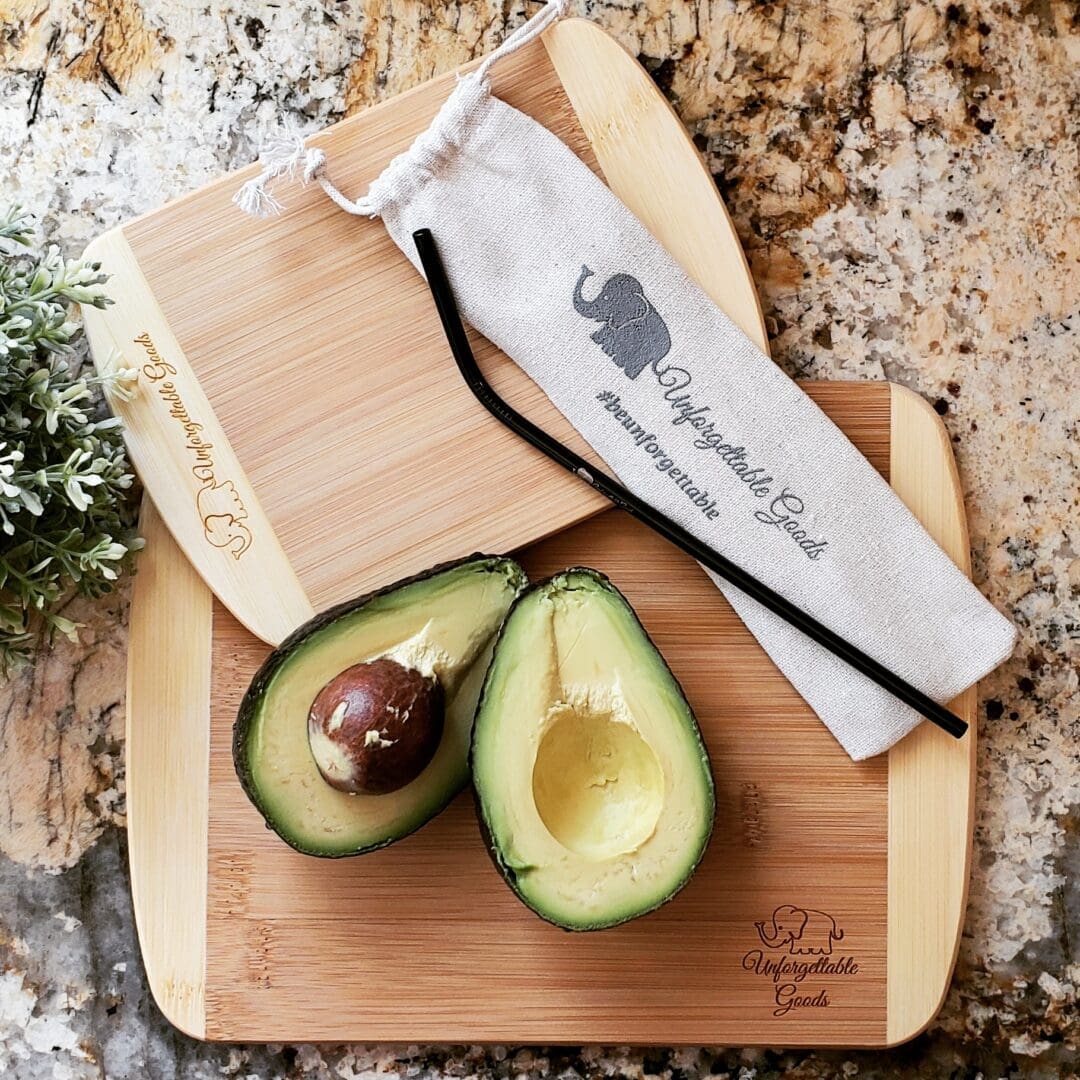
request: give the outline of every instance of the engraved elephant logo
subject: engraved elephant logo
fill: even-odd
[[[246,508],[232,481],[220,483],[212,482],[201,488],[196,497],[197,508],[201,518],[207,540],[215,547],[228,550],[235,560],[239,560],[252,543],[252,534],[244,522],[248,516]]]
[[[629,274],[619,273],[609,277],[595,297],[587,300],[581,286],[594,273],[587,265],[583,265],[574,290],[573,301],[575,309],[580,315],[603,324],[591,337],[630,379],[635,379],[648,366],[657,364],[671,349],[671,338],[665,321],[646,296],[639,280]]]
[[[764,921],[754,923],[760,938],[767,947],[774,949],[786,948],[790,955],[831,955],[834,942],[842,940],[844,935],[832,916],[819,910],[806,909],[786,904],[778,906],[774,911],[767,929]]]

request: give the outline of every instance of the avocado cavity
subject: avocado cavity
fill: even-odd
[[[553,837],[567,849],[587,859],[601,860],[632,853],[652,837],[664,804],[664,777],[656,755],[629,719],[616,718],[611,711],[593,711],[586,702],[582,707],[558,701],[549,711],[537,751],[532,780],[533,795],[540,818]]]

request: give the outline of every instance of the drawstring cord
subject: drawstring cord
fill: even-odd
[[[269,190],[273,181],[283,176],[293,179],[299,169],[304,186],[314,180],[341,209],[353,215],[377,217],[380,209],[370,193],[355,200],[348,199],[325,174],[326,153],[318,148],[306,148],[303,137],[293,129],[287,128],[271,135],[266,141],[259,157],[259,162],[263,167],[259,175],[246,182],[234,195],[232,201],[244,212],[260,219],[280,215],[284,206]],[[472,75],[466,76],[460,81],[475,80],[475,84],[487,89],[492,66],[500,60],[524,47],[541,36],[548,28],[567,14],[571,0],[550,0],[540,11],[510,35],[498,48],[488,55]]]
[[[568,13],[570,0],[551,0],[546,6],[509,36],[505,41],[484,60],[475,72],[475,77],[481,82],[486,82],[491,68],[497,61],[519,50],[539,37],[552,25]]]

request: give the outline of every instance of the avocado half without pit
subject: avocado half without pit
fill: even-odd
[[[526,584],[525,574],[512,559],[474,555],[329,610],[302,626],[266,658],[241,702],[233,738],[234,763],[243,788],[270,827],[299,852],[330,857],[360,854],[396,841],[431,820],[467,783],[471,723],[496,636],[511,604]]]
[[[473,729],[471,760],[479,814],[492,858],[512,889],[524,903],[546,920],[569,930],[601,929],[647,913],[667,901],[690,879],[707,846],[715,811],[714,787],[708,756],[696,720],[678,683],[622,594],[601,573],[573,568],[529,589],[518,599],[504,625],[485,682]]]

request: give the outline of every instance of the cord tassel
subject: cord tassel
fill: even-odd
[[[357,216],[378,216],[379,200],[370,193],[353,201],[347,198],[325,175],[325,153],[318,148],[307,149],[301,136],[294,131],[275,132],[268,140],[258,159],[263,168],[260,174],[243,184],[233,197],[233,203],[242,211],[254,217],[265,219],[282,213],[283,205],[270,191],[273,181],[282,176],[295,177],[297,170],[301,169],[301,182],[306,185],[314,179],[327,195],[343,210]],[[474,73],[464,78],[489,93],[488,76],[493,65],[536,39],[554,23],[568,14],[571,0],[550,0],[545,6],[512,34],[484,60]]]
[[[294,130],[284,129],[272,134],[267,140],[258,161],[264,168],[259,175],[248,181],[235,193],[232,200],[242,211],[258,218],[266,218],[280,214],[283,208],[282,203],[270,192],[270,184],[280,176],[294,177],[297,169],[301,164],[305,165],[304,182],[308,180],[306,161],[308,155],[315,152],[306,150],[303,137]]]

